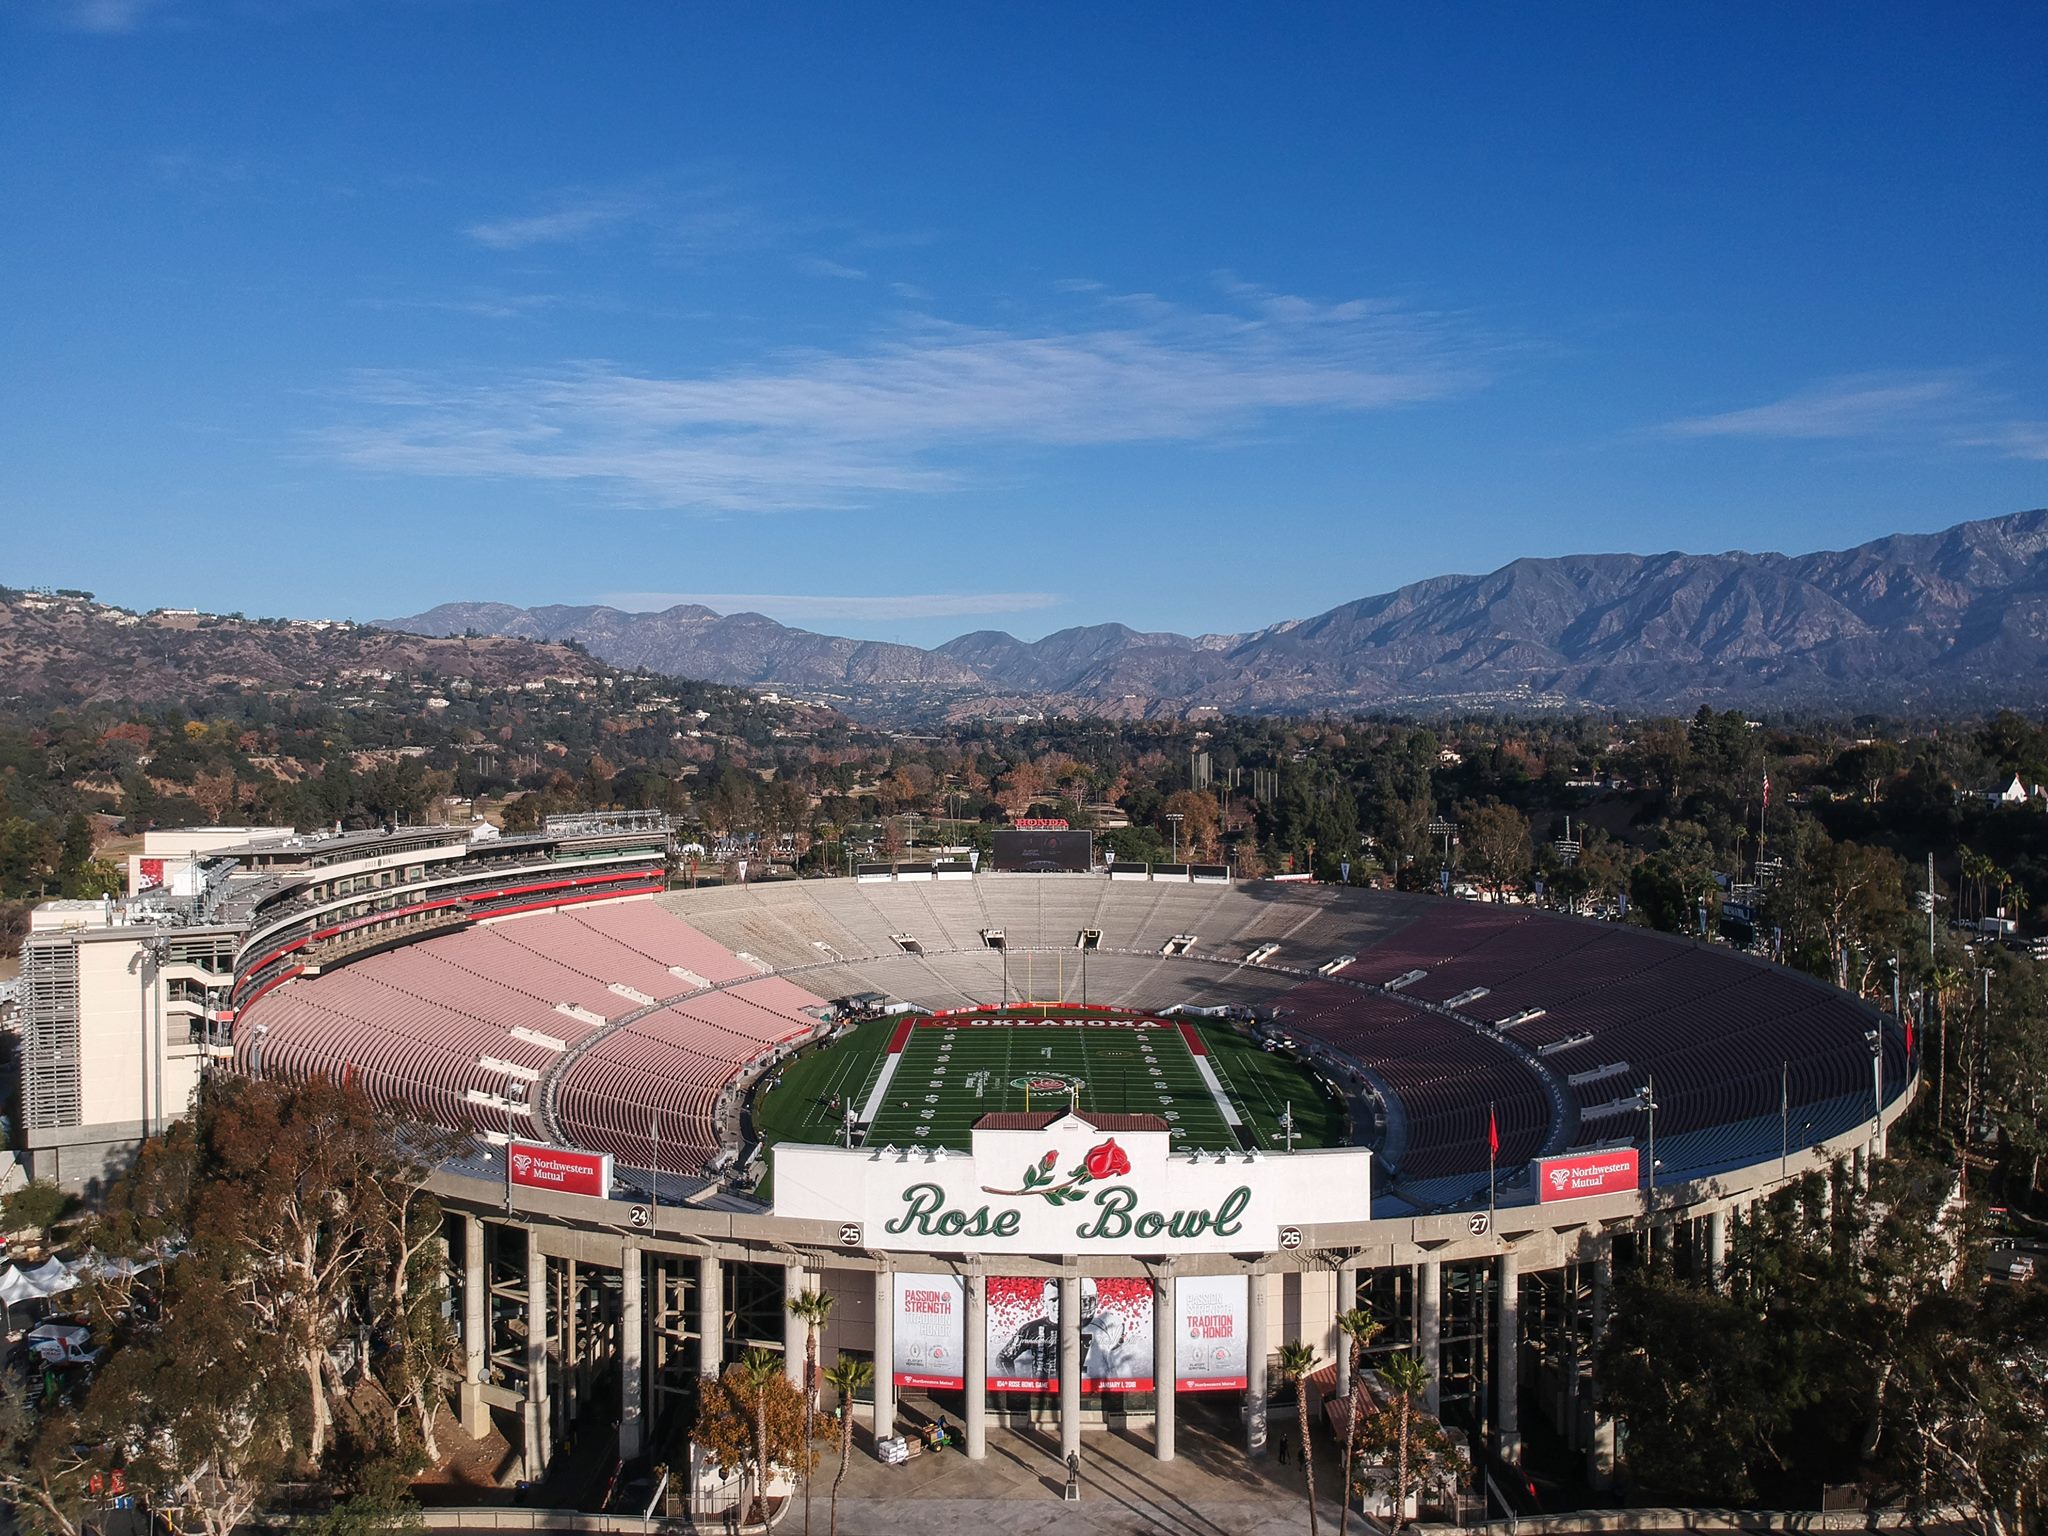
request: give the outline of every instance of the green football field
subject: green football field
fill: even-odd
[[[968,1147],[972,1125],[989,1112],[1065,1109],[1074,1084],[1073,1100],[1083,1112],[1157,1114],[1168,1120],[1178,1146],[1211,1149],[1283,1146],[1282,1116],[1291,1108],[1299,1147],[1331,1145],[1344,1141],[1344,1110],[1305,1067],[1280,1053],[1269,1052],[1226,1025],[1191,1020],[1222,1095],[1212,1089],[1180,1029],[1171,1023],[1056,1016],[994,1020],[976,1015],[929,1021],[899,1018],[866,1022],[838,1041],[792,1061],[754,1103],[754,1132],[769,1142],[839,1140],[848,1107],[866,1120],[865,1145]]]

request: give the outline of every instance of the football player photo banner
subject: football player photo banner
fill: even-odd
[[[957,1390],[963,1386],[965,1295],[964,1282],[959,1277],[898,1272],[894,1277],[893,1376],[896,1386],[930,1390]]]
[[[1059,1281],[1045,1277],[990,1276],[987,1281],[987,1386],[994,1391],[1053,1392],[1059,1387]],[[1151,1285],[1144,1278],[1082,1279],[1080,1285],[1081,1390],[1085,1393],[1147,1391],[1153,1388]]]

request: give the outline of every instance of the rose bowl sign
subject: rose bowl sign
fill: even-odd
[[[1281,1227],[1369,1220],[1371,1152],[1358,1148],[1279,1154],[1173,1151],[1165,1129],[1130,1128],[1126,1117],[1103,1117],[1117,1128],[1101,1130],[1081,1113],[1064,1112],[1034,1127],[976,1127],[969,1155],[934,1147],[849,1149],[788,1143],[774,1148],[775,1216],[864,1225],[869,1249],[933,1253],[1079,1253],[1158,1254],[1263,1250]]]
[[[1637,1149],[1632,1146],[1535,1160],[1534,1181],[1541,1203],[1636,1190],[1639,1180],[1639,1159]]]
[[[506,1146],[507,1182],[511,1186],[608,1199],[612,1182],[612,1159],[610,1155],[516,1141]]]

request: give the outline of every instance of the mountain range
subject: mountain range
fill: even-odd
[[[424,680],[461,678],[487,687],[516,686],[547,679],[586,680],[605,675],[605,666],[573,648],[491,636],[435,638],[340,622],[246,618],[167,609],[138,613],[100,602],[86,592],[33,592],[0,587],[0,701],[23,700],[71,705],[108,701],[169,702],[198,698],[228,686],[287,691],[402,673]]]
[[[1697,705],[1923,710],[2048,703],[2048,510],[2035,510],[1818,553],[1606,554],[1518,560],[1484,575],[1444,575],[1242,635],[1144,633],[1113,623],[1066,629],[1029,643],[997,630],[969,633],[933,649],[816,634],[752,613],[725,615],[691,604],[647,614],[608,608],[452,602],[382,626],[430,636],[489,634],[580,643],[606,662],[727,683],[820,691],[874,712],[935,712],[955,718],[1037,709],[1126,717],[1180,715],[1199,710],[1290,713],[1327,709],[1510,707],[1677,709]]]

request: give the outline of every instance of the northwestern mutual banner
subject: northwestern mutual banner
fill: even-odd
[[[862,1225],[865,1248],[919,1252],[1156,1254],[1260,1251],[1282,1246],[1283,1228],[1370,1219],[1370,1151],[1354,1148],[1297,1153],[1191,1152],[1172,1150],[1166,1130],[1100,1130],[1081,1114],[1067,1113],[1038,1129],[976,1129],[971,1155],[925,1147],[852,1149],[784,1144],[774,1150],[775,1216]]]
[[[1639,1160],[1636,1148],[1628,1146],[1536,1160],[1533,1180],[1542,1203],[1635,1190],[1639,1182]]]

